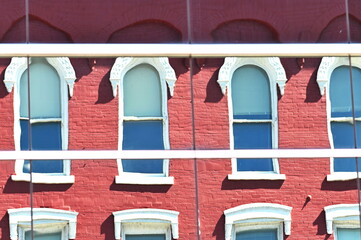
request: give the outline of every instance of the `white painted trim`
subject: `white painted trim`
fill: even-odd
[[[174,183],[174,177],[157,177],[141,176],[144,174],[127,174],[123,173],[119,176],[115,176],[115,183],[118,184],[126,184],[145,185],[173,185]]]
[[[330,84],[331,76],[333,72],[337,67],[344,66],[349,66],[350,62],[348,57],[323,57],[318,71],[316,80],[318,84],[320,91],[321,96],[326,92],[326,109],[327,119],[328,137],[331,149],[334,149],[333,135],[331,129],[331,122],[340,122],[353,121],[352,118],[343,117],[337,118],[331,117],[331,111],[330,88]],[[327,177],[327,181],[345,181],[355,179],[357,178],[356,173],[348,172],[334,172],[334,160],[332,156],[330,159],[330,173]],[[353,67],[361,68],[361,57],[352,57],[351,62]]]
[[[237,172],[228,175],[228,180],[284,180],[286,179],[286,175],[284,174],[277,174],[273,172]]]
[[[234,72],[239,68],[245,65],[254,65],[259,67],[263,69],[267,73],[270,83],[271,91],[277,91],[272,89],[276,83],[279,87],[281,95],[284,95],[284,90],[285,84],[287,80],[286,76],[285,71],[278,57],[266,57],[252,58],[230,57],[226,57],[224,63],[220,69],[217,82],[220,86],[224,95],[227,89],[230,85]]]
[[[46,184],[71,184],[75,182],[75,177],[72,175],[48,175],[36,173],[33,173],[32,180],[33,183]],[[16,175],[11,175],[11,179],[14,181],[21,181],[30,182],[30,174],[18,174]]]
[[[254,224],[261,224],[265,222],[272,221],[276,219],[284,223],[284,229],[285,235],[290,235],[291,231],[291,215],[292,207],[287,206],[278,204],[270,203],[252,203],[238,206],[224,211],[225,217],[225,240],[232,240],[235,233],[234,229],[236,224],[249,223],[250,221]]]
[[[148,222],[153,223],[160,223],[159,228],[171,227],[172,235],[173,239],[178,239],[179,237],[178,222],[178,218],[179,212],[170,210],[158,209],[145,208],[143,209],[134,209],[118,211],[113,213],[114,217],[115,235],[115,239],[118,240],[122,239],[121,236],[125,237],[124,236],[124,230],[123,232],[124,223],[144,223]],[[146,232],[147,234],[151,234],[150,232]],[[171,240],[170,238],[166,240]]]
[[[161,82],[167,82],[170,92],[171,96],[173,96],[175,84],[177,79],[175,73],[175,72],[171,66],[167,57],[147,58],[120,57],[118,57],[115,62],[111,70],[110,75],[110,80],[113,90],[113,96],[115,97],[117,94],[117,90],[119,86],[122,86],[123,79],[126,73],[133,68],[138,65],[143,64],[148,64],[154,67],[158,71]]]
[[[174,70],[169,63],[168,58],[142,58],[120,57],[116,59],[116,60],[111,70],[110,81],[113,88],[113,94],[115,97],[118,89],[119,95],[119,113],[118,144],[118,149],[122,150],[123,134],[123,121],[133,121],[146,120],[161,119],[163,123],[163,137],[164,149],[170,149],[169,136],[168,110],[167,103],[168,98],[166,84],[167,82],[172,96],[176,78]],[[162,117],[136,117],[124,116],[124,98],[122,89],[124,78],[127,72],[140,64],[147,64],[155,68],[158,74],[161,90]],[[127,173],[123,172],[122,161],[119,157],[117,161],[119,176],[116,176],[115,182],[118,184],[164,184],[168,185],[174,183],[173,178],[169,178],[169,159],[163,158],[163,174],[142,174],[141,178],[138,173]],[[145,181],[145,178],[149,178],[149,181]]]
[[[355,226],[359,225],[359,205],[357,204],[335,204],[337,205],[332,205],[324,207],[326,219],[326,223],[327,233],[329,234],[333,234],[334,229],[337,227],[334,227],[338,225],[340,226],[348,224],[355,225]]]
[[[110,44],[106,43],[102,44],[77,43],[65,44],[58,43],[54,44],[48,43],[32,43],[28,44],[22,43],[12,44],[6,44],[2,43],[0,46],[0,57],[24,57],[28,56],[39,57],[61,57],[65,56],[70,57],[117,57],[121,56],[126,57],[181,57],[185,58],[194,57],[226,57],[230,56],[241,57],[272,57],[276,56],[281,57],[313,57],[336,56],[361,56],[361,43],[315,43],[317,44],[301,43],[259,44],[213,44],[209,43],[203,44],[185,43],[173,44]]]
[[[33,208],[33,221],[41,220],[45,220],[42,223],[47,227],[52,225],[56,221],[64,221],[68,226],[68,236],[66,239],[76,239],[76,229],[77,217],[78,213],[70,211],[56,209],[44,208]],[[10,240],[18,240],[18,236],[19,232],[18,231],[24,223],[27,224],[31,221],[30,208],[21,208],[17,209],[8,209],[10,230]]]
[[[278,108],[277,83],[283,96],[285,84],[287,80],[284,69],[279,58],[275,57],[264,58],[250,58],[226,57],[224,63],[220,70],[217,82],[220,84],[223,94],[225,94],[228,87],[228,95],[229,123],[230,149],[234,149],[233,123],[242,122],[266,122],[263,120],[247,120],[233,119],[233,115],[231,83],[234,72],[241,67],[247,65],[251,65],[259,67],[265,71],[269,80],[271,104],[272,119],[266,121],[272,123],[272,148],[274,149],[278,148]],[[237,172],[237,159],[232,157],[232,174],[228,175],[228,179],[232,180],[251,179],[249,180],[260,179],[265,179],[268,175],[270,180],[274,180],[279,179],[280,172],[278,160],[274,158],[272,159],[273,167],[273,174],[276,176],[272,176],[267,172],[261,172],[255,171],[253,175],[245,173],[244,178],[239,175],[244,172]]]
[[[62,150],[68,150],[68,86],[70,97],[73,92],[74,81],[76,80],[74,69],[71,64],[69,58],[65,57],[60,57],[58,58],[46,58],[46,61],[57,71],[60,80],[61,102],[61,119],[60,117],[61,124]],[[5,72],[5,77],[4,81],[9,92],[14,88],[14,136],[15,150],[20,151],[20,138],[21,134],[20,121],[20,80],[22,75],[27,68],[27,58],[17,58],[13,57]],[[12,176],[15,181],[26,181],[31,177],[24,177],[23,168],[24,160],[18,158],[15,163],[15,172],[18,177]],[[63,163],[64,168],[63,170],[65,175],[70,176],[70,160],[64,160]],[[61,183],[64,181],[55,180],[50,180],[47,182],[45,178],[41,178],[40,183],[55,183],[58,181]],[[43,119],[41,121],[53,121],[56,119]],[[70,180],[63,180],[68,183]],[[39,119],[35,119],[36,122]]]

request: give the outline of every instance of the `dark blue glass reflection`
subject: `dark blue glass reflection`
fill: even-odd
[[[61,122],[46,122],[44,123],[39,123],[31,124],[32,142],[32,150],[62,150],[61,141]],[[46,160],[38,161],[34,160],[32,163],[32,168],[33,172],[38,173],[63,173],[63,160]],[[20,120],[21,130],[21,137],[20,141],[21,145],[21,150],[29,150],[28,141],[28,120]],[[23,170],[24,173],[30,173],[29,161],[25,159]]]
[[[148,235],[126,235],[126,240],[166,240],[165,234],[150,234]]]
[[[163,135],[163,121],[124,121],[123,124],[123,146],[122,146],[124,150],[164,150]],[[122,160],[123,171],[127,172],[146,173],[163,173],[163,159],[147,160],[143,160]]]
[[[263,230],[253,230],[240,232],[236,233],[236,240],[277,240],[277,230],[275,229],[267,229]]]
[[[272,128],[271,123],[234,123],[233,125],[234,145],[234,149],[272,149]],[[237,171],[273,171],[273,166],[272,159],[266,158],[268,159],[237,159]]]

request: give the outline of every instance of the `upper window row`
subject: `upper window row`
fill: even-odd
[[[68,146],[68,96],[73,94],[75,72],[68,58],[30,58],[28,63],[26,58],[13,58],[5,73],[4,81],[8,91],[14,90],[14,134],[16,150],[66,150]],[[138,58],[124,57],[117,59],[111,71],[110,81],[112,85],[114,97],[119,92],[119,131],[119,149],[130,150],[155,150],[170,149],[168,124],[167,85],[172,96],[177,77],[167,58]],[[231,149],[267,149],[278,148],[278,118],[277,113],[278,91],[283,94],[286,81],[286,75],[279,58],[249,58],[227,57],[219,73],[218,82],[224,95],[228,91],[230,142]],[[335,148],[351,148],[356,147],[354,139],[360,137],[361,97],[357,95],[361,90],[361,58],[355,58],[352,63],[354,67],[350,70],[347,58],[324,57],[318,72],[317,81],[323,95],[323,89],[327,86],[327,110],[330,145]],[[168,159],[143,160],[118,159],[119,174],[116,178],[116,183],[137,184],[172,184],[174,180],[168,173],[169,163]],[[232,159],[232,173],[227,177],[231,180],[246,179],[285,179],[285,175],[280,173],[279,165],[277,159]],[[74,181],[74,176],[70,176],[70,160],[58,160],[32,161],[33,182],[64,183]],[[340,180],[353,178],[356,167],[354,158],[338,158],[331,161],[331,173],[327,180]],[[15,167],[16,175],[11,176],[14,181],[29,181],[30,161],[17,160]],[[26,70],[29,64],[30,71]]]

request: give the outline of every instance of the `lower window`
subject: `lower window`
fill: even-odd
[[[243,231],[236,233],[236,240],[276,240],[278,239],[277,234],[278,236],[277,229],[262,229],[260,230],[253,230]]]
[[[125,235],[125,240],[166,240],[166,235],[164,234],[151,234],[147,235]]]
[[[337,228],[337,235],[336,240],[360,240],[361,238],[360,228]]]

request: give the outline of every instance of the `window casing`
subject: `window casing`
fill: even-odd
[[[278,127],[277,104],[277,84],[279,85],[281,94],[283,94],[286,80],[285,72],[278,58],[243,58],[227,57],[220,71],[218,81],[224,95],[228,87],[228,101],[230,125],[230,149],[257,149],[278,148]],[[232,173],[227,178],[231,180],[237,180],[258,179],[281,180],[285,179],[285,175],[280,174],[279,167],[277,159],[232,159]]]
[[[77,217],[78,213],[69,211],[55,209],[45,208],[33,208],[33,218],[34,234],[36,239],[43,240],[67,240],[76,238],[76,227]],[[22,208],[18,209],[9,209],[10,237],[11,240],[27,240],[31,239],[31,223],[30,208]]]
[[[30,58],[30,94],[31,112],[29,117],[28,108],[28,89],[27,58],[13,58],[5,73],[5,83],[9,92],[14,86],[14,128],[15,150],[28,150],[28,126],[32,127],[32,150],[66,150],[68,147],[68,88],[71,95],[75,77],[75,73],[68,58]],[[70,176],[70,160],[51,160],[39,161],[33,160],[33,179],[34,183],[70,183],[74,182],[74,176]],[[29,160],[16,160],[15,167],[15,174],[11,177],[15,181],[29,181]],[[47,91],[42,90],[46,87]]]
[[[179,235],[178,230],[178,218],[179,212],[167,210],[159,209],[133,209],[113,212],[114,217],[115,235],[116,240],[120,239],[125,240],[141,240],[145,239],[158,240],[165,240],[178,239]]]
[[[118,148],[122,150],[155,150],[170,149],[169,138],[167,101],[167,93],[166,82],[170,88],[170,92],[172,95],[176,77],[174,71],[170,66],[167,58],[118,58],[112,68],[110,81],[112,83],[114,96],[119,85],[119,141]],[[133,160],[125,159],[118,159],[119,176],[116,177],[116,183],[123,184],[173,184],[173,177],[169,177],[169,159],[144,160],[138,159]]]
[[[354,133],[353,128],[356,123],[356,130],[357,142],[360,143],[361,138],[361,97],[359,93],[361,89],[361,58],[357,57],[351,58],[352,64],[353,93],[355,110],[355,123],[353,122],[352,99],[350,77],[349,59],[346,57],[324,57],[318,70],[317,79],[320,89],[321,95],[324,95],[324,89],[326,89],[328,135],[331,148],[359,148],[354,143]],[[355,158],[330,158],[330,175],[326,176],[328,181],[337,181],[348,180],[356,178],[356,163]]]
[[[337,205],[332,205],[324,207],[326,219],[327,234],[334,234],[335,240],[348,240],[350,239],[355,240],[360,239],[359,210],[359,206],[356,204],[335,204]]]
[[[282,240],[284,235],[290,235],[291,231],[291,212],[292,208],[284,205],[268,203],[251,203],[228,209],[224,211],[225,217],[225,240],[242,240],[246,235],[255,237],[256,235],[260,239],[273,239]]]

